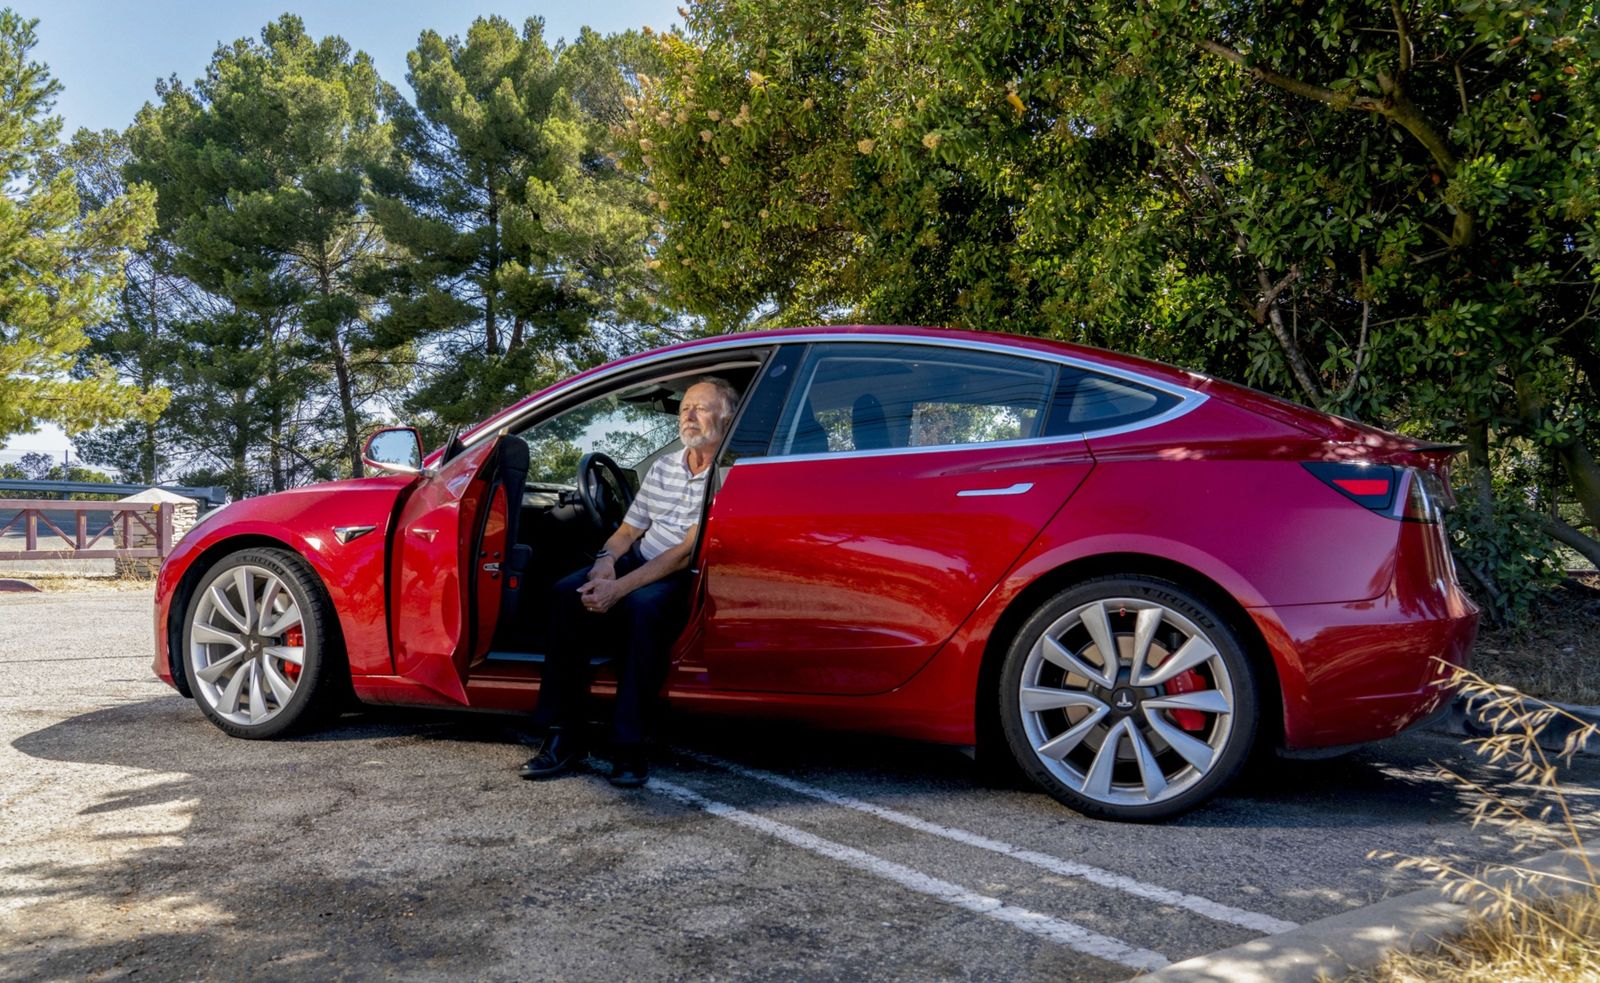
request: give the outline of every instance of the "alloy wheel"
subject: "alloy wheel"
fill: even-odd
[[[1216,644],[1191,620],[1171,608],[1145,598],[1111,597],[1083,603],[1053,621],[1035,639],[1021,671],[1019,701],[1023,734],[1041,765],[1067,788],[1088,799],[1110,806],[1149,806],[1170,801],[1202,781],[1218,764],[1234,730],[1235,683]]]
[[[188,638],[194,690],[221,719],[240,725],[261,725],[281,713],[295,694],[303,674],[306,651],[302,609],[280,575],[262,566],[246,564],[226,569],[204,586],[195,608]]]

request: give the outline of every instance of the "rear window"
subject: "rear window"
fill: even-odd
[[[1052,436],[1103,431],[1127,426],[1160,415],[1179,403],[1179,396],[1122,379],[1073,368],[1064,368],[1057,386],[1046,431]]]

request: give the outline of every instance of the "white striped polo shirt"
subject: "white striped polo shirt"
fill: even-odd
[[[646,530],[639,544],[642,555],[647,561],[683,542],[689,529],[699,523],[710,466],[696,476],[689,471],[686,449],[679,453],[660,457],[653,463],[624,519],[628,525]]]

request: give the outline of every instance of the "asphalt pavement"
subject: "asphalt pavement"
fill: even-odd
[[[1359,908],[1425,883],[1368,852],[1503,859],[1507,841],[1467,823],[1468,796],[1436,772],[1435,761],[1518,795],[1450,736],[1415,732],[1330,762],[1282,762],[1195,813],[1167,825],[1135,826],[1089,820],[1032,791],[988,787],[960,749],[754,723],[680,720],[646,790],[618,791],[592,773],[537,785],[517,780],[514,769],[527,757],[515,717],[379,709],[350,715],[318,733],[271,743],[229,739],[151,674],[151,601],[148,594],[110,593],[0,595],[0,979],[407,979],[1006,979],[1113,980]],[[1600,805],[1600,759],[1586,758],[1570,777],[1586,825]]]

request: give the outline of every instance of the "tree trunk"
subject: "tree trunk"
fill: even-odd
[[[1486,514],[1492,510],[1493,504],[1492,476],[1490,466],[1487,420],[1475,419],[1468,422],[1466,430],[1468,453],[1468,461],[1473,471],[1472,477],[1475,494],[1479,504]]]
[[[344,424],[346,449],[350,462],[350,477],[355,478],[361,477],[363,473],[356,415],[353,400],[351,374],[346,355],[336,331],[333,350]]]
[[[235,501],[245,498],[247,490],[247,460],[249,429],[247,425],[248,411],[248,394],[241,392],[235,392],[234,425],[230,443],[232,470],[229,491]]]
[[[338,324],[334,324],[330,341],[337,381],[345,440],[345,450],[350,463],[349,478],[359,478],[364,474],[358,432],[358,424],[354,403],[352,375],[342,340],[342,333]],[[331,274],[324,249],[324,261],[318,270],[320,286],[325,301],[332,296]]]
[[[149,295],[148,330],[142,360],[140,384],[142,390],[149,392],[159,380],[155,362],[159,355],[159,314],[158,297],[159,275],[152,272],[149,284]],[[140,428],[140,445],[139,458],[143,481],[151,486],[160,482],[157,456],[159,420],[143,423]]]
[[[488,184],[489,202],[487,214],[490,238],[486,277],[484,285],[486,354],[491,357],[500,354],[496,319],[496,308],[497,274],[500,263],[500,231],[498,227],[498,204],[492,180]]]
[[[281,406],[274,405],[270,422],[269,459],[274,491],[278,493],[287,489],[284,471],[281,451],[282,417]]]
[[[1555,448],[1558,457],[1567,473],[1577,501],[1588,523],[1600,530],[1600,465],[1579,438],[1573,438]]]

